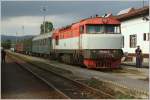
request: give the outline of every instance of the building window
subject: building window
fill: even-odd
[[[130,35],[130,48],[136,48],[137,40],[137,36],[135,35]]]
[[[149,41],[150,39],[150,33],[144,33],[143,36],[143,40],[145,41]]]

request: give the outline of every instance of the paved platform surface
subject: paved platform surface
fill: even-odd
[[[25,70],[18,65],[11,59],[8,57],[6,57],[6,63],[4,64],[2,64],[1,71],[2,71],[1,82],[2,82],[1,87],[1,95],[2,99],[43,99],[53,98],[53,96],[52,94],[54,90],[47,86],[46,84],[39,80],[30,73]]]
[[[139,90],[148,91],[149,91],[149,81],[140,80],[127,77],[123,76],[121,76],[111,73],[107,73],[93,70],[84,68],[76,67],[77,66],[67,65],[62,63],[56,62],[58,61],[54,61],[46,60],[41,58],[28,56],[20,54],[16,54],[24,57],[26,57],[34,61],[34,60],[36,61],[43,62],[50,65],[60,68],[64,68],[63,69],[71,71],[74,75],[81,77],[87,78],[91,78],[96,77],[98,79],[102,79],[110,81],[115,82],[122,85],[127,86],[127,87],[133,89],[131,88],[135,89],[134,88]],[[149,70],[148,68],[147,70]]]
[[[122,62],[122,65],[124,65],[136,67],[136,62]],[[142,64],[142,68],[149,68],[149,63],[147,62],[143,62]]]
[[[145,76],[149,77],[149,69],[147,68],[138,68],[125,65],[121,67],[128,69],[135,70],[136,70],[143,73]]]

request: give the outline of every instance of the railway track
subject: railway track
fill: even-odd
[[[64,94],[56,88],[50,83],[46,80],[37,74],[33,72],[31,72],[33,71],[25,67],[29,66],[30,65],[26,65],[24,62],[20,61],[18,63],[18,60],[17,62],[15,58],[9,55],[7,55],[9,58],[10,59],[13,61],[22,68],[34,75],[36,78],[42,81],[51,88],[53,89],[53,94],[51,94],[49,95],[53,95],[53,99],[68,99],[69,97]]]
[[[119,84],[121,83],[111,81],[101,78],[102,79],[97,79],[106,85],[113,87],[115,89],[116,88],[121,89],[121,91],[125,92],[125,94],[132,96],[135,98],[149,98],[149,92],[142,89],[132,88],[130,88],[123,84]],[[14,54],[10,52],[10,54],[17,56],[22,59],[27,60],[32,60],[30,59],[25,57],[25,59],[19,55],[18,54]],[[46,63],[47,64],[53,68],[55,66],[52,62],[52,64],[49,64],[45,61],[40,61]],[[48,69],[44,67],[43,66],[44,69],[49,71],[51,69]],[[66,70],[70,71],[70,69],[66,68]],[[105,93],[112,94],[108,92],[107,92]],[[60,66],[61,66],[61,64],[57,64]],[[73,70],[74,70],[74,68],[70,68]],[[36,65],[38,65],[37,63]],[[90,73],[89,71],[88,73]],[[34,60],[33,61],[34,63]],[[103,75],[102,76],[103,78]],[[123,81],[124,83],[124,80]]]
[[[115,97],[109,94],[104,92],[88,86],[87,85],[74,80],[67,77],[61,75],[53,71],[48,71],[44,69],[30,63],[30,64],[20,59],[9,54],[10,57],[15,60],[15,62],[24,68],[29,71],[38,78],[43,81],[51,87],[53,87],[57,92],[58,90],[59,95],[60,95],[65,98],[78,99],[111,99],[115,98]]]

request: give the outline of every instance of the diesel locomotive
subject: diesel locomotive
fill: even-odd
[[[32,39],[32,54],[35,55],[45,55],[51,58],[56,59],[63,62],[68,64],[83,65],[89,68],[97,69],[98,68],[110,68],[115,69],[113,68],[118,68],[121,62],[121,59],[123,55],[122,46],[123,48],[123,36],[121,33],[120,22],[114,18],[112,17],[95,17],[91,18],[88,18],[72,24],[68,26],[61,28],[55,30],[50,33],[37,36]]]

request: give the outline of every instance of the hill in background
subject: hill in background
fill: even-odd
[[[16,41],[16,39],[19,40],[27,39],[33,37],[34,37],[34,35],[30,35],[22,36],[16,36],[18,37],[14,36],[1,35],[1,41],[5,41],[8,40],[12,41]]]

